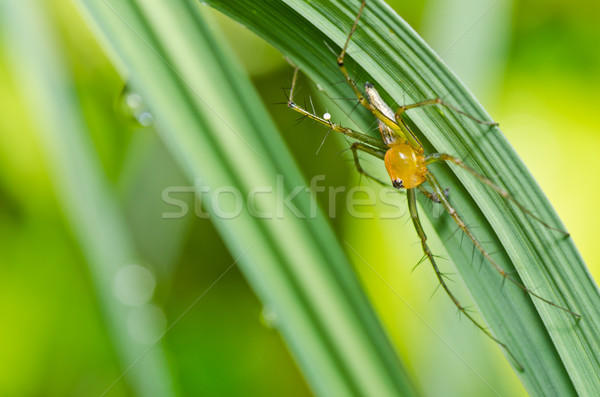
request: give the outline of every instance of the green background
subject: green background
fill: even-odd
[[[142,256],[138,262],[151,270],[154,290],[136,273],[140,291],[153,291],[150,299],[135,302],[138,321],[127,330],[143,342],[156,336],[147,329],[163,330],[203,296],[167,333],[162,344],[168,363],[167,375],[180,395],[304,395],[311,394],[270,320],[269,310],[262,307],[235,266],[219,280],[220,275],[234,262],[208,220],[191,215],[182,219],[161,219],[161,212],[171,210],[160,198],[164,186],[189,186],[151,127],[145,129],[135,122],[122,102],[123,83],[84,21],[70,2],[47,1],[45,16],[58,31],[66,71],[72,75],[94,147],[111,185],[115,187]],[[600,87],[599,6],[594,2],[475,2],[441,1],[390,2],[393,7],[430,43],[480,100],[508,137],[554,205],[594,275],[598,279],[596,228],[599,216],[594,208],[596,188],[594,173],[600,169],[600,159],[595,155],[600,139],[596,97]],[[109,387],[128,365],[119,364],[93,285],[92,275],[82,253],[76,230],[70,228],[57,198],[57,186],[52,184],[31,101],[18,86],[9,58],[15,51],[12,38],[4,34],[0,49],[0,132],[0,310],[2,314],[0,376],[0,395],[19,396],[99,395]],[[356,257],[356,269],[407,366],[426,395],[508,395],[525,393],[498,348],[459,316],[445,295],[434,292],[437,280],[426,265],[410,272],[422,255],[407,217],[389,220],[352,218],[340,210],[332,223],[337,230],[401,294],[402,300]],[[325,130],[308,122],[295,125],[297,115],[278,103],[286,99],[280,88],[289,86],[291,69],[282,56],[241,27],[210,10],[252,78],[308,179],[323,173],[329,186],[357,186],[358,180],[342,139],[330,138],[315,157]],[[317,112],[332,108],[329,101],[319,102],[314,85],[303,79],[298,99],[313,95]],[[132,395],[133,391],[124,379],[116,383],[108,395]],[[322,194],[318,199],[327,207],[329,198]],[[345,197],[337,197],[338,206],[343,208]]]

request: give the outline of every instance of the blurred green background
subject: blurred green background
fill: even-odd
[[[71,1],[45,1],[45,17],[60,39],[65,71],[72,76],[94,149],[132,231],[140,258],[114,279],[114,294],[129,308],[127,332],[143,346],[157,337],[185,312],[157,346],[165,352],[164,380],[180,395],[310,395],[309,390],[277,332],[270,326],[268,309],[264,309],[235,267],[219,279],[233,261],[209,221],[192,215],[179,219],[163,219],[160,214],[171,208],[161,200],[164,187],[189,186],[152,128],[135,118],[141,111],[128,105],[125,81],[118,75]],[[600,217],[593,207],[597,190],[595,172],[600,170],[600,122],[597,116],[597,93],[600,88],[600,5],[593,1],[508,1],[493,2],[428,0],[389,3],[414,27],[464,81],[499,124],[554,205],[574,239],[596,280],[600,275],[595,229]],[[48,165],[47,147],[31,99],[24,91],[11,58],[19,49],[6,27],[4,17],[0,50],[0,269],[0,341],[0,396],[78,396],[99,395],[116,381],[130,363],[119,363],[94,286],[93,274],[83,254],[79,233],[69,225]],[[452,303],[440,292],[432,296],[438,284],[427,265],[410,272],[422,255],[409,219],[353,219],[340,211],[332,221],[339,234],[360,252],[401,295],[401,299],[356,257],[356,268],[403,359],[426,395],[517,395],[526,393],[496,346],[459,317]],[[277,52],[242,27],[211,10],[206,10],[237,52],[307,177],[326,174],[326,185],[353,187],[359,182],[348,153],[340,155],[346,143],[332,136],[315,155],[326,131],[308,122],[296,124],[297,115],[278,103],[285,100],[281,88],[289,86],[291,68]],[[298,97],[313,96],[317,112],[332,110],[330,101],[321,101],[314,85],[302,79]],[[115,383],[107,395],[122,396],[136,394],[125,378]],[[327,196],[320,195],[321,204],[328,206]],[[439,244],[434,244],[435,252],[444,252]],[[343,207],[344,196],[335,199]],[[189,195],[181,194],[192,205]]]

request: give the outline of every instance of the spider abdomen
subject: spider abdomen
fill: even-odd
[[[391,144],[385,155],[385,166],[394,187],[399,189],[404,188],[408,189],[416,187],[421,184],[426,180],[425,175],[427,171],[424,160],[424,157],[416,153],[412,147],[405,143]]]

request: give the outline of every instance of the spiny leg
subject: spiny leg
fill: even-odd
[[[448,161],[453,163],[462,168],[474,176],[483,183],[495,191],[501,196],[514,204],[526,214],[530,216],[547,228],[553,230],[560,232],[569,237],[569,233],[561,229],[551,226],[535,215],[505,190],[494,183],[489,179],[468,166],[461,160],[448,154],[438,153],[427,155],[424,163],[427,165],[437,162],[444,161]]]
[[[422,194],[424,195],[433,202],[435,203],[439,203],[441,202],[436,193],[434,193],[430,192],[421,185],[417,186],[417,187]],[[448,200],[449,196],[449,189],[447,188],[445,189],[444,190],[444,194]]]
[[[491,334],[489,330],[481,324],[462,306],[460,302],[451,291],[445,281],[444,276],[438,267],[433,254],[427,244],[427,237],[421,224],[418,213],[416,199],[415,188],[411,189],[407,189],[407,198],[410,215],[415,229],[421,240],[422,249],[432,265],[440,284],[461,313],[465,315],[472,323],[489,337],[506,350],[516,364],[519,370],[523,372],[523,368],[515,356],[505,344]]]
[[[347,83],[349,84],[362,105],[370,110],[374,109],[362,94],[351,77],[347,70],[345,65],[344,60],[346,53],[348,47],[352,36],[357,28],[358,22],[361,16],[366,4],[366,0],[363,0],[345,43],[343,48],[337,59],[337,63]]]
[[[358,172],[373,181],[374,181],[383,186],[390,186],[379,179],[374,177],[364,170],[360,162],[360,159],[358,155],[358,151],[364,152],[380,159],[383,159],[385,156],[385,152],[379,150],[371,147],[360,142],[354,142],[350,147],[351,152],[352,150],[354,162]]]
[[[542,297],[511,277],[491,256],[475,236],[471,232],[462,219],[455,210],[444,195],[441,187],[433,174],[427,172],[426,176],[427,180],[434,190],[449,215],[453,218],[455,222],[467,236],[484,257],[500,274],[504,279],[509,281],[524,291],[531,295],[552,306],[569,313],[577,318],[581,317],[580,315],[547,299]]]
[[[421,146],[410,131],[403,127],[403,124],[397,124],[393,118],[393,114],[386,114],[386,111],[364,95],[361,92],[356,85],[355,81],[351,78],[344,61],[349,44],[353,35],[356,30],[358,23],[366,4],[366,0],[363,0],[345,43],[340,54],[337,59],[338,66],[346,81],[350,86],[357,98],[360,104],[371,112],[378,120],[392,131],[390,134],[412,142],[417,146]]]
[[[395,119],[399,122],[402,114],[407,111],[407,110],[426,106],[439,105],[443,106],[472,120],[478,123],[486,125],[496,126],[500,125],[496,122],[493,122],[481,120],[467,113],[448,103],[439,98],[434,99],[430,99],[407,105],[400,106],[395,113]]]
[[[294,91],[296,86],[299,70],[297,66],[294,71],[289,97],[287,103],[288,107],[297,112],[315,121],[328,127],[333,130],[349,137],[372,147],[384,149],[385,147],[380,140],[367,135],[342,126],[331,121],[327,115],[322,117],[315,114],[297,105],[293,100]]]

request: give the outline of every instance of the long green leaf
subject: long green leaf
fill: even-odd
[[[516,270],[515,276],[543,296],[584,316],[578,324],[571,315],[525,295],[515,286],[500,287],[502,278],[489,266],[477,272],[472,265],[472,247],[459,243],[460,236],[450,238],[455,229],[446,216],[432,221],[474,299],[494,334],[509,345],[525,368],[519,375],[528,390],[534,395],[598,395],[600,391],[600,295],[571,239],[544,228],[461,170],[439,165],[434,171],[441,182],[451,188],[451,200],[468,225],[477,226],[477,236],[495,251],[494,258],[509,272]],[[381,0],[370,0],[349,49],[349,55],[356,62],[350,66],[355,76],[375,83],[391,103],[408,103],[439,96],[478,118],[488,119],[487,114],[462,84],[412,29]],[[345,40],[361,1],[338,0],[311,2],[297,0],[233,1],[208,0],[208,3],[253,30],[287,56],[332,96],[348,97],[347,89],[333,83],[342,79],[329,46],[337,52]],[[525,167],[498,129],[481,126],[447,110],[431,108],[410,112],[412,124],[429,151],[446,152],[467,160],[470,165],[485,175],[498,175],[501,183],[521,202],[550,224],[561,225],[559,219]],[[372,123],[372,117],[365,113],[356,116],[365,127]]]
[[[208,29],[196,6],[187,2],[80,0],[80,4],[99,30],[99,34],[135,90],[139,91],[155,115],[162,137],[191,182],[195,180],[204,205],[239,266],[273,316],[275,325],[281,332],[315,391],[323,395],[411,395],[415,392],[356,280],[348,261],[329,225],[308,194],[300,194],[293,202],[297,210],[284,205],[282,199],[305,184],[255,92],[235,61]],[[220,187],[239,193],[238,199],[248,197],[254,187],[275,187],[271,193],[255,194],[253,202],[245,200],[240,213],[228,219],[219,215],[219,209],[237,203],[218,193]]]
[[[115,293],[115,280],[120,271],[140,258],[119,206],[115,189],[110,184],[91,141],[68,69],[64,62],[62,49],[56,37],[56,29],[45,15],[45,5],[31,0],[10,0],[1,4],[0,20],[7,36],[13,38],[13,42],[7,44],[13,48],[12,55],[16,79],[23,93],[27,96],[31,114],[35,115],[35,119],[49,167],[50,175],[66,217],[81,247],[90,269],[100,307],[104,315],[108,331],[123,369],[123,375],[138,396],[170,396],[175,394],[162,344],[154,343],[150,354],[145,350],[150,347],[141,343],[132,336],[128,329],[135,307],[123,303]],[[156,336],[161,331],[145,323],[146,331]],[[98,394],[108,392],[115,384],[106,384],[105,390],[98,390]],[[135,361],[135,366],[125,371]]]

